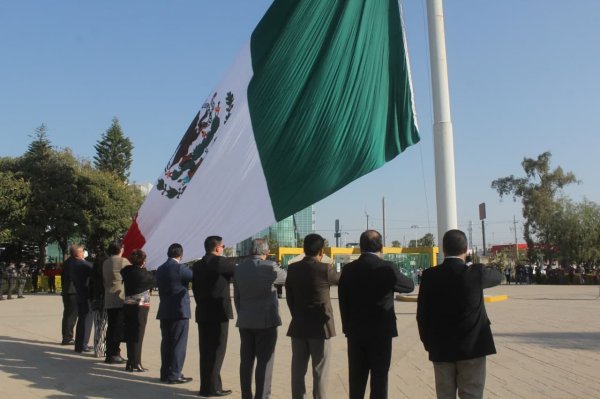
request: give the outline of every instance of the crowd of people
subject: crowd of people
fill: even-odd
[[[412,278],[404,276],[394,264],[382,258],[382,236],[376,230],[366,230],[360,237],[361,257],[343,266],[341,273],[322,261],[325,241],[319,234],[309,234],[304,239],[304,258],[284,269],[268,258],[269,248],[266,239],[253,239],[250,257],[230,259],[223,254],[225,245],[221,236],[209,236],[204,241],[205,256],[190,267],[182,262],[185,248],[174,242],[166,251],[166,261],[152,273],[145,268],[146,254],[135,248],[126,259],[121,241],[112,242],[108,247],[106,256],[97,257],[93,264],[86,260],[84,247],[74,244],[62,269],[62,345],[73,345],[77,353],[92,353],[109,364],[124,365],[127,372],[146,372],[142,359],[144,337],[149,311],[152,288],[157,286],[160,299],[157,312],[161,334],[160,353],[161,357],[160,380],[167,384],[188,384],[193,379],[183,374],[188,342],[189,322],[192,317],[190,285],[195,303],[195,321],[198,329],[200,366],[200,387],[198,394],[203,397],[223,397],[233,392],[222,383],[221,370],[226,354],[230,320],[237,314],[235,325],[240,334],[239,387],[243,399],[270,398],[278,331],[281,324],[277,286],[285,286],[285,301],[292,317],[286,333],[291,338],[290,398],[307,397],[305,378],[311,361],[313,398],[326,398],[329,367],[332,354],[331,339],[336,336],[334,314],[330,298],[330,287],[337,285],[342,330],[347,340],[349,398],[363,398],[370,380],[370,398],[387,398],[393,338],[398,336],[394,306],[394,293],[411,293],[416,285]],[[498,270],[467,262],[467,240],[463,231],[451,230],[443,236],[444,262],[438,267],[423,270],[418,280],[420,284],[417,308],[417,321],[420,338],[433,364],[438,397],[483,397],[486,356],[496,352],[483,300],[483,289],[499,284],[502,276]],[[121,350],[121,343],[126,343],[126,359]]]

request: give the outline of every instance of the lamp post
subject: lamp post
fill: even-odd
[[[414,229],[415,231],[415,238],[414,245],[415,247],[419,246],[417,244],[418,241],[417,240],[417,230],[415,230],[419,228],[419,226],[417,225],[411,225],[411,229]]]

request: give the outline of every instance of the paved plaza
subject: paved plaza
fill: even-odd
[[[485,290],[490,295],[507,294],[510,298],[506,302],[487,303],[487,308],[492,324],[498,354],[488,358],[487,398],[557,398],[600,398],[600,291],[598,286],[503,286]],[[198,336],[195,323],[190,323],[190,333],[184,373],[195,380],[185,385],[167,385],[159,382],[160,356],[159,352],[160,334],[159,324],[155,317],[159,298],[154,295],[144,344],[143,365],[151,370],[146,373],[127,373],[122,366],[108,365],[88,354],[80,355],[74,352],[72,347],[59,346],[62,304],[60,295],[39,294],[0,303],[0,399],[54,398],[135,398],[140,399],[197,397],[199,386]],[[415,320],[416,302],[396,302],[399,336],[394,342],[389,388],[389,398],[435,398],[433,370],[419,339]],[[279,304],[284,324],[279,330],[272,390],[272,398],[290,398],[290,339],[285,336],[290,317],[284,300]],[[346,341],[341,332],[336,290],[332,290],[338,336],[333,339],[333,357],[328,390],[329,398],[348,398]],[[239,335],[232,322],[229,332],[229,343],[222,374],[224,388],[233,390],[232,398],[239,398]],[[307,377],[309,390],[312,382]]]

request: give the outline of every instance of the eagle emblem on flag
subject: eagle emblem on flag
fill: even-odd
[[[173,156],[169,161],[157,183],[156,188],[169,199],[178,198],[184,193],[187,186],[199,169],[209,152],[209,147],[215,140],[221,124],[221,102],[216,91],[202,106],[181,140]],[[234,95],[231,91],[226,93],[225,100],[225,113],[223,124],[226,124],[232,114],[234,103]]]

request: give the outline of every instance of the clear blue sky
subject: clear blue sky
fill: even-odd
[[[135,146],[131,177],[135,182],[154,182],[199,107],[244,43],[271,2],[267,0],[175,1],[128,1],[22,0],[0,2],[0,156],[18,156],[26,150],[32,131],[43,122],[47,125],[50,139],[56,147],[70,147],[79,157],[92,158],[94,145],[116,115]],[[549,150],[553,155],[553,164],[574,172],[582,183],[565,191],[571,198],[600,201],[600,187],[596,162],[600,141],[600,23],[600,0],[565,2],[542,0],[519,0],[491,1],[445,1],[447,45],[455,147],[459,226],[466,231],[469,220],[473,221],[473,242],[481,246],[481,231],[477,205],[486,201],[488,218],[487,243],[507,243],[513,241],[512,218],[521,219],[520,205],[509,199],[501,201],[489,185],[493,179],[511,174],[522,175],[521,160]],[[425,0],[404,1],[405,19],[422,140],[381,169],[357,181],[317,204],[317,230],[332,241],[334,220],[339,217],[348,241],[355,241],[366,226],[365,212],[369,214],[370,227],[382,229],[381,198],[386,197],[387,241],[413,239],[430,231],[436,235],[436,215],[430,84],[428,57]],[[522,237],[522,225],[518,224],[518,235]]]

